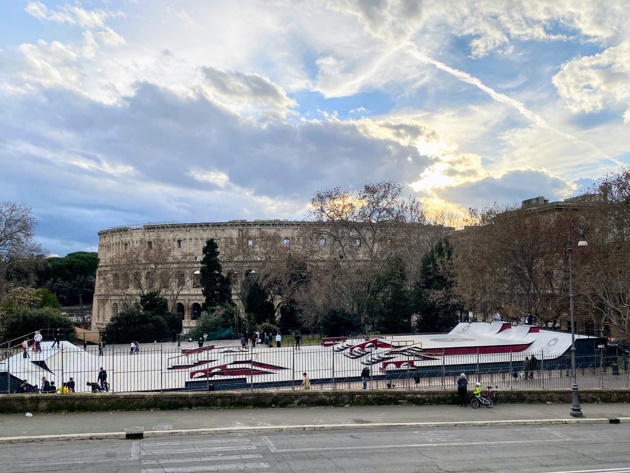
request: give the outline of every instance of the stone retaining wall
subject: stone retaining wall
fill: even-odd
[[[0,396],[0,414],[29,412],[33,413],[149,410],[153,409],[164,410],[187,409],[296,407],[304,406],[389,405],[409,404],[418,405],[446,405],[455,403],[456,392],[452,391],[431,391],[361,390],[349,391],[312,391],[218,392],[125,393],[91,394],[17,394]],[[500,403],[539,403],[544,402],[571,403],[571,390],[515,390],[507,392],[500,392]],[[630,402],[630,390],[626,389],[613,390],[585,389],[580,391],[580,403],[602,402],[621,403]]]

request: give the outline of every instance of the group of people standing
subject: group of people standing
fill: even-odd
[[[273,334],[271,333],[256,331],[249,339],[244,333],[241,338],[241,344],[242,348],[247,348],[249,343],[253,349],[257,344],[264,344],[270,348],[273,346],[272,342],[273,338]],[[277,348],[281,348],[282,339],[282,335],[278,331],[275,336],[276,346]],[[299,349],[299,341],[301,340],[301,336],[296,336],[296,345]]]

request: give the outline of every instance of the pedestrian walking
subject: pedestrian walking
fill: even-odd
[[[203,337],[200,337],[198,341],[198,346],[199,348],[203,347],[203,343],[204,343]]]
[[[247,339],[245,335],[242,335],[241,340],[241,345],[244,350],[247,346]]]
[[[56,331],[54,340],[52,345],[51,348],[54,348],[56,344],[57,348],[59,348],[61,347],[60,342],[60,329],[57,329]]]
[[[277,348],[280,348],[281,346],[281,342],[282,338],[280,332],[278,332],[275,338],[276,340],[276,344]]]
[[[104,345],[102,341],[99,341],[99,345],[98,348],[99,352],[98,354],[99,356],[103,356],[103,351]]]
[[[84,351],[87,351],[87,341],[85,340],[84,339],[83,344]]]
[[[361,373],[361,374],[363,389],[367,389],[367,384],[370,377],[370,370],[368,366],[364,367]]]
[[[306,372],[304,372],[303,375],[302,386],[304,390],[309,390],[311,386],[309,377],[308,376]]]
[[[132,355],[134,354],[136,346],[135,347],[135,343],[133,340],[130,344],[130,353],[128,354]]]
[[[135,348],[134,350],[136,354],[140,352],[140,346],[139,342],[135,341]]]
[[[296,349],[301,349],[301,340],[302,338],[300,334],[298,333],[297,333],[294,338],[295,338],[295,345]]]
[[[107,382],[107,374],[106,370],[102,367],[100,367],[99,372],[97,378],[99,383],[102,390],[108,391],[109,386]]]
[[[524,378],[527,379],[529,378],[530,362],[530,361],[529,357],[526,357],[524,362],[523,365]]]
[[[23,358],[29,358],[28,351],[28,340],[25,339],[22,343],[21,345],[23,349]]]
[[[415,384],[415,385],[417,389],[420,381],[420,375],[418,371],[419,370],[416,370],[413,377]]]
[[[458,398],[458,402],[461,407],[467,407],[467,381],[465,373],[462,373],[457,381]]]

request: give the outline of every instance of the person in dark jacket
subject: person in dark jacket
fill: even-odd
[[[97,378],[99,382],[100,386],[102,390],[108,390],[106,389],[107,379],[107,374],[106,370],[101,367],[100,368]]]
[[[42,379],[41,393],[49,393],[50,391],[50,382],[46,379],[45,375]]]
[[[367,384],[370,377],[370,370],[368,366],[364,367],[361,373],[362,383],[363,385],[363,389],[367,389]]]
[[[467,407],[467,381],[465,373],[462,373],[457,381],[458,397],[458,402],[461,407]]]

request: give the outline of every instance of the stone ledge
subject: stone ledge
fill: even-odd
[[[365,406],[409,404],[414,405],[450,405],[455,403],[456,391],[387,390],[303,391],[259,391],[255,392],[233,391],[209,392],[121,393],[111,393],[93,394],[89,393],[67,394],[22,394],[0,395],[0,414],[21,413],[83,412],[152,410],[254,408],[329,406]],[[500,403],[571,403],[571,389],[525,390],[500,391]],[[630,389],[583,389],[579,391],[581,403],[623,403],[630,402]]]

